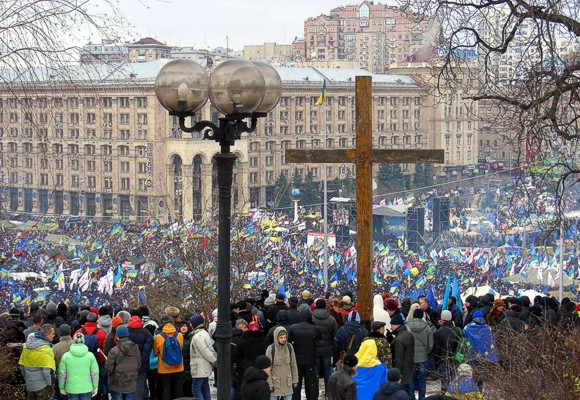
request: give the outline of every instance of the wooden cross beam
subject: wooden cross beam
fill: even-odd
[[[444,151],[431,149],[415,150],[372,149],[372,78],[368,76],[356,76],[356,149],[322,150],[307,150],[287,149],[285,154],[287,163],[355,163],[356,173],[357,244],[357,298],[358,308],[362,319],[372,320],[372,231],[372,163],[413,163],[417,162],[434,163],[444,163]]]

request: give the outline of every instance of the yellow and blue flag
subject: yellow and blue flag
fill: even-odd
[[[318,98],[316,102],[316,105],[321,105],[325,103],[327,95],[326,82],[326,80],[324,80],[323,83],[322,92]]]

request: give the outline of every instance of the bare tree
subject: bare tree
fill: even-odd
[[[440,94],[459,93],[466,99],[476,101],[482,121],[479,126],[497,133],[503,141],[511,145],[519,164],[531,163],[544,158],[556,158],[562,181],[571,174],[580,172],[577,164],[569,161],[577,157],[578,150],[580,106],[580,21],[580,3],[572,0],[400,0],[401,5],[420,19],[430,19],[439,35],[433,38],[437,45],[434,80],[434,86]]]

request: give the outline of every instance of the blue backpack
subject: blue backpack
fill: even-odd
[[[162,360],[165,365],[170,366],[180,366],[182,363],[182,351],[176,336],[177,332],[174,336],[169,337],[161,331],[160,335],[161,334],[164,339],[163,349],[162,354]]]
[[[84,336],[85,345],[88,347],[89,351],[93,353],[96,359],[98,360],[98,350],[99,348],[98,343],[98,339],[96,335],[99,329],[100,328],[95,328],[91,334],[88,334],[83,325],[82,330],[82,332]]]

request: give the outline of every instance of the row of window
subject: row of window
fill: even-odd
[[[138,174],[151,174],[151,167],[145,162],[139,162],[136,166]],[[120,161],[118,165],[120,173],[130,173],[131,171],[130,162],[124,161]],[[71,159],[67,167],[72,171],[80,171],[81,161],[77,159]],[[102,172],[113,172],[113,161],[107,160],[102,161]],[[12,156],[8,158],[10,167],[15,168],[21,167],[18,156]],[[90,172],[96,171],[96,160],[86,160],[85,169]],[[39,161],[39,169],[44,170],[49,170],[49,163],[48,159],[42,158]],[[64,160],[59,158],[54,160],[54,166],[56,170],[64,170]],[[29,169],[34,168],[33,158],[29,157],[25,157],[23,167]],[[3,159],[0,158],[0,166],[3,166]]]
[[[48,138],[48,128],[42,128],[36,129],[36,135],[33,135],[35,131],[31,128],[24,128],[22,131],[22,137],[31,139],[35,136],[38,138]],[[116,138],[123,140],[129,140],[133,138],[129,129],[120,129]],[[97,139],[97,130],[93,128],[85,128],[83,138],[88,139]],[[74,139],[78,139],[81,137],[79,128],[71,128],[66,130],[68,133],[67,138]],[[135,139],[138,140],[147,140],[148,136],[148,129],[137,129]],[[65,139],[65,130],[62,128],[55,128],[53,131],[53,137],[59,139]],[[6,130],[9,137],[15,138],[19,137],[19,129],[15,127],[12,127]],[[100,138],[105,139],[113,139],[113,129],[104,129]],[[0,138],[4,137],[4,128],[0,126]]]
[[[41,123],[49,123],[49,113],[38,113],[38,121],[35,121],[34,114],[31,112],[24,112],[23,115],[25,124],[32,124],[36,122]],[[87,124],[96,124],[98,119],[96,113],[89,112],[85,114],[83,122]],[[81,119],[80,113],[69,113],[67,122],[72,125],[77,125],[80,123]],[[118,116],[118,124],[131,124],[131,113],[120,113]],[[135,121],[138,125],[144,125],[148,123],[148,113],[137,113]],[[57,125],[62,125],[64,122],[64,113],[56,113],[50,115],[53,120],[52,122]],[[19,111],[8,112],[8,123],[19,123]],[[102,123],[105,124],[113,124],[113,113],[103,113],[102,118]],[[2,111],[0,111],[0,123],[4,122],[4,115]]]
[[[389,97],[381,96],[374,99],[380,105],[389,105],[395,108],[399,103],[403,106],[408,106],[412,104],[416,106],[422,106],[422,97]],[[355,97],[339,96],[335,97],[331,96],[327,96],[325,105],[332,106],[335,102],[339,106],[346,106],[348,102],[349,105],[354,106],[355,102]],[[311,96],[309,97],[295,97],[293,100],[294,105],[299,107],[304,106],[307,102],[312,106],[316,105],[319,96]],[[288,107],[291,103],[291,97],[282,97],[279,102],[279,106],[284,107]]]
[[[89,189],[96,189],[96,184],[97,178],[94,176],[86,176],[86,186],[85,183],[85,178],[78,175],[71,175],[70,186],[74,188],[79,188],[83,187]],[[49,173],[39,173],[39,186],[53,186],[60,187],[64,186],[64,175],[60,173],[54,174],[54,179],[50,179]],[[146,178],[138,178],[138,191],[147,191],[150,186],[150,179]],[[131,190],[131,182],[130,178],[120,178],[119,190],[126,191]],[[8,176],[10,184],[22,184],[23,182],[18,179],[22,176],[17,172],[10,172]],[[108,190],[113,190],[113,177],[104,177],[102,188]],[[34,184],[34,175],[31,173],[24,173],[24,184]],[[0,176],[0,183],[5,181],[2,173]]]
[[[65,104],[70,108],[78,108],[81,104],[86,108],[94,108],[98,106],[105,108],[112,108],[115,103],[121,108],[126,108],[130,107],[132,102],[137,108],[146,108],[148,105],[148,97],[137,97],[133,98],[127,97],[120,97],[116,98],[110,97],[102,97],[98,98],[92,97],[85,97],[81,99],[77,97],[59,98],[46,98],[42,97],[34,98],[23,97],[25,98],[10,98],[4,99],[0,98],[0,108],[4,108],[4,103],[10,108],[15,108],[24,107],[29,108],[35,106],[42,109],[47,108],[49,104],[56,108],[63,108]]]
[[[130,156],[130,146],[124,145],[119,145],[117,148],[117,155],[122,156]],[[134,149],[134,156],[139,157],[143,157],[147,156],[147,150],[146,146],[136,146]],[[100,145],[100,155],[112,155],[113,151],[113,146],[109,145]],[[85,155],[96,155],[96,146],[91,144],[87,144],[83,146]],[[52,144],[52,150],[54,154],[63,154],[65,145],[58,143]],[[76,144],[68,144],[67,149],[69,154],[79,154],[80,145]],[[13,142],[9,142],[6,147],[11,154],[17,153],[19,148],[18,143]],[[32,153],[34,147],[32,143],[22,143],[22,149],[23,153],[28,154]],[[44,143],[37,144],[37,148],[40,154],[46,153],[48,150],[48,145]],[[3,151],[3,144],[0,142],[0,151]]]

